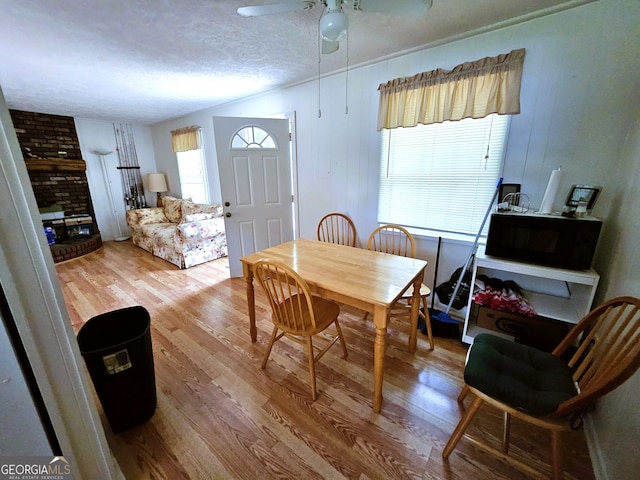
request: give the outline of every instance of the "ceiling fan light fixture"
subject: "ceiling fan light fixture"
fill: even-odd
[[[320,33],[323,39],[334,42],[346,35],[348,26],[348,17],[344,12],[337,10],[326,12],[320,19]]]

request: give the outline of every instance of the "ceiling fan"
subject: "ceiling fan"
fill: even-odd
[[[239,15],[247,17],[286,13],[298,11],[311,11],[318,5],[322,5],[324,9],[319,21],[319,31],[322,41],[322,54],[328,54],[337,51],[339,47],[339,40],[346,35],[348,27],[348,18],[343,9],[346,5],[356,11],[385,13],[390,14],[406,14],[417,15],[424,14],[432,6],[433,0],[302,0],[282,0],[277,3],[241,7],[236,10]]]

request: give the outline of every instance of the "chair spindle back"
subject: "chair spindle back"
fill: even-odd
[[[317,230],[317,237],[319,241],[355,247],[356,245],[356,229],[354,224],[350,218],[343,214],[339,213],[331,213],[324,216],[319,222]]]
[[[604,303],[592,311],[577,324],[554,351],[554,355],[562,355],[573,345],[577,343],[578,347],[567,364],[574,370],[573,378],[581,391],[577,396],[562,403],[554,415],[561,416],[567,412],[573,411],[614,389],[628,379],[640,366],[640,300],[632,297],[619,297]]]
[[[406,257],[415,258],[415,242],[412,235],[404,228],[400,226],[391,224],[381,226],[374,230],[369,237],[367,247],[370,250],[397,255]]]
[[[290,333],[306,332],[315,329],[316,324],[312,301],[311,292],[306,282],[293,270],[288,267],[277,262],[261,258],[254,266],[254,275],[266,293],[272,309],[274,323],[283,331]]]

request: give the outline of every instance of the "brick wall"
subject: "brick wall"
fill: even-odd
[[[15,110],[10,110],[11,117],[26,164],[38,207],[48,207],[55,203],[62,206],[66,215],[79,214],[88,214],[95,218],[86,173],[86,164],[83,160],[73,117]],[[66,152],[65,156],[59,152]]]
[[[83,171],[44,171],[34,170],[29,168],[29,161],[26,161],[31,182],[38,206],[39,208],[51,206],[54,203],[62,206],[66,215],[79,214],[88,214],[93,216],[93,208],[90,199],[90,195],[86,173]]]
[[[81,159],[82,157],[73,117],[46,114],[13,110],[9,110],[24,157],[27,158],[31,156],[44,158],[63,157],[59,152],[66,152],[66,158],[73,159]]]

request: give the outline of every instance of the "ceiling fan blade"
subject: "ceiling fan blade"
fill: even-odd
[[[322,39],[322,44],[321,53],[324,54],[330,54],[336,52],[339,48],[339,41],[331,41],[324,39]]]
[[[298,11],[311,10],[315,7],[315,1],[288,0],[283,2],[270,4],[252,6],[240,7],[236,10],[240,16],[247,17],[286,13]]]
[[[392,1],[382,0],[344,0],[344,4],[347,4],[355,10],[360,10],[366,12],[373,12],[391,14],[407,14],[418,15],[426,13],[433,3],[433,0],[396,0]]]

